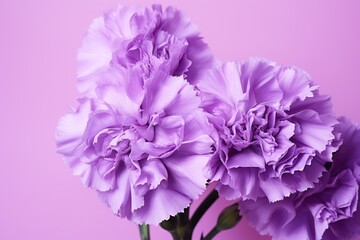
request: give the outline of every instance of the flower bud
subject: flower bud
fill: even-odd
[[[219,216],[217,222],[216,228],[220,231],[226,230],[232,228],[240,221],[242,217],[238,209],[238,204],[236,203],[234,204],[229,206],[224,209]]]

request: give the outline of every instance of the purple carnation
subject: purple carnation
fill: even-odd
[[[198,108],[200,100],[193,88],[183,77],[169,77],[167,73],[159,72],[143,84],[141,77],[135,77],[128,81],[120,75],[113,75],[113,79],[122,79],[123,85],[102,85],[97,91],[99,98],[83,98],[79,100],[79,108],[61,119],[58,126],[57,142],[58,152],[64,155],[66,163],[72,168],[74,174],[80,176],[85,186],[95,189],[101,198],[111,209],[115,214],[129,219],[138,223],[156,224],[183,210],[205,189],[207,180],[202,172],[213,152],[212,148],[213,140],[207,135],[213,131],[202,111]]]
[[[129,7],[119,6],[116,10],[107,12],[104,16],[94,19],[78,53],[78,81],[80,91],[91,95],[98,85],[105,84],[106,75],[113,70],[120,71],[135,71],[145,79],[148,79],[158,68],[165,69],[170,75],[177,76],[184,75],[187,80],[192,83],[197,81],[200,75],[211,66],[213,59],[212,55],[208,47],[203,41],[199,34],[198,28],[185,16],[179,11],[171,7],[167,8],[163,11],[160,5],[153,5],[152,8],[142,7]]]
[[[333,150],[331,143],[334,138],[333,127],[337,122],[331,111],[330,97],[319,95],[317,88],[306,73],[296,68],[279,66],[269,61],[257,59],[252,59],[243,63],[235,62],[226,63],[211,70],[197,85],[202,99],[202,106],[209,114],[209,119],[216,129],[219,136],[216,154],[209,163],[208,177],[214,180],[218,180],[217,191],[228,199],[255,199],[265,196],[272,202],[280,200],[294,192],[303,191],[314,186],[325,169],[325,163],[331,161],[331,154]]]
[[[260,233],[272,235],[275,240],[302,239],[316,240],[321,239],[349,239],[360,234],[360,211],[357,210],[359,205],[360,161],[360,128],[349,121],[345,119],[341,119],[337,130],[341,133],[342,143],[339,149],[333,156],[333,164],[329,163],[327,167],[329,169],[315,186],[315,187],[304,192],[292,194],[291,196],[274,203],[269,203],[266,198],[260,198],[256,201],[248,200],[239,203],[242,214],[244,214]]]
[[[339,127],[342,134],[343,144],[339,149],[334,155],[334,162],[332,170],[332,174],[340,175],[342,171],[349,169],[352,173],[356,180],[358,186],[360,183],[360,128],[358,124],[354,124],[349,120],[345,118],[340,119],[341,124]],[[357,236],[360,236],[360,199],[358,199],[356,209],[358,210],[353,214],[351,218],[348,218],[334,222],[329,225],[329,229],[324,233],[324,239],[332,240],[339,239],[350,239]],[[342,196],[352,196],[346,193]],[[355,196],[358,197],[359,193]]]

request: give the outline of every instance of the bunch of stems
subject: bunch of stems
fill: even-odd
[[[209,208],[215,203],[219,196],[216,190],[213,190],[202,202],[195,211],[191,218],[189,212],[189,207],[182,212],[176,215],[171,217],[167,220],[163,221],[160,226],[171,234],[173,240],[192,240],[193,231],[198,223]],[[235,221],[232,222],[229,227],[221,227],[221,215],[225,215],[222,213],[219,218],[218,222],[209,233],[205,236],[201,236],[201,240],[210,240],[214,238],[218,233],[224,230],[234,227],[241,218],[241,217],[237,211],[238,217]],[[141,240],[150,240],[149,225],[143,224],[144,225],[139,225]],[[228,207],[223,210],[228,208]]]

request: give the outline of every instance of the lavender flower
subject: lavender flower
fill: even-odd
[[[192,83],[197,81],[200,75],[209,68],[212,63],[213,59],[209,49],[200,36],[197,27],[186,17],[179,11],[171,7],[166,8],[163,12],[161,6],[153,5],[152,8],[142,7],[127,7],[119,6],[116,10],[107,12],[103,17],[97,18],[93,21],[78,53],[78,85],[80,91],[92,96],[97,86],[103,84],[107,84],[104,79],[108,79],[107,74],[112,71],[134,71],[145,79],[147,79],[161,66],[161,70],[165,70],[171,75],[176,76],[185,75],[187,80]],[[119,78],[114,80],[118,82]]]
[[[296,239],[307,239],[311,240],[324,239],[349,239],[360,234],[360,214],[358,208],[359,204],[360,160],[360,128],[346,119],[342,118],[337,130],[341,133],[343,142],[338,151],[334,153],[332,164],[328,164],[329,171],[325,173],[315,187],[304,192],[292,194],[291,196],[274,203],[269,203],[266,198],[259,198],[257,201],[249,200],[239,203],[241,212],[244,214],[260,233],[273,235],[273,239],[279,240]]]
[[[217,191],[229,200],[239,198],[255,200],[259,197],[266,197],[272,202],[280,200],[292,193],[305,190],[312,187],[322,174],[325,163],[331,161],[331,154],[334,149],[331,145],[333,138],[333,126],[337,122],[331,111],[331,105],[329,97],[319,95],[317,88],[305,72],[293,67],[278,66],[268,60],[252,59],[242,64],[235,62],[226,63],[211,70],[197,85],[202,99],[202,106],[209,114],[209,118],[217,130],[219,137],[217,145],[217,153],[209,163],[208,177],[214,180],[218,180]]]
[[[76,175],[80,176],[85,186],[95,189],[101,198],[111,209],[115,214],[139,223],[157,224],[182,210],[205,189],[206,179],[202,173],[212,153],[213,140],[207,135],[213,130],[202,112],[198,107],[200,101],[194,90],[183,77],[169,77],[166,72],[159,71],[144,83],[140,76],[134,76],[129,80],[114,72],[113,79],[122,79],[123,85],[103,85],[97,89],[98,98],[84,98],[79,100],[79,108],[65,116],[59,121],[57,140],[58,152],[64,155],[66,162]]]

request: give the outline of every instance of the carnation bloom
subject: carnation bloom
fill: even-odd
[[[99,98],[80,98],[78,109],[68,114],[61,119],[58,126],[57,142],[58,152],[64,156],[66,162],[76,175],[80,176],[85,186],[95,189],[101,198],[111,209],[115,214],[139,223],[157,224],[184,209],[203,192],[206,186],[206,179],[202,173],[212,153],[213,140],[207,135],[213,130],[204,115],[198,107],[200,101],[191,85],[182,77],[170,77],[165,73],[160,71],[151,79],[142,84],[142,78],[133,76],[132,81],[127,81],[120,75],[112,75],[116,79],[122,79],[123,85],[103,85],[97,91]]]
[[[219,136],[216,154],[209,163],[208,177],[214,180],[218,180],[217,189],[220,194],[230,200],[239,198],[248,199],[255,199],[265,196],[272,202],[280,200],[294,192],[303,191],[314,186],[324,170],[325,163],[331,161],[331,154],[333,150],[331,143],[334,138],[333,131],[333,126],[337,122],[331,111],[331,105],[329,97],[318,94],[318,88],[302,70],[292,67],[277,66],[273,62],[257,59],[252,59],[243,63],[235,62],[226,63],[212,69],[197,85],[202,99],[202,106],[209,114],[209,119],[216,129]]]
[[[340,119],[340,123],[338,129],[341,133],[343,142],[338,151],[333,154],[333,164],[328,164],[328,170],[320,180],[315,187],[304,192],[292,194],[291,196],[274,203],[269,203],[266,198],[260,198],[256,201],[248,200],[239,203],[241,211],[256,228],[261,234],[271,234],[275,240],[302,239],[316,240],[321,239],[328,240],[333,239],[349,239],[360,234],[360,214],[358,208],[359,204],[360,160],[360,128],[349,121],[345,119]]]
[[[116,10],[107,12],[104,16],[94,19],[78,53],[78,85],[81,92],[91,95],[96,87],[104,83],[104,76],[110,71],[115,69],[118,71],[135,71],[145,79],[148,78],[160,67],[171,75],[176,76],[185,75],[188,82],[196,82],[200,75],[212,65],[213,58],[209,49],[200,36],[198,29],[190,20],[179,11],[171,7],[169,7],[164,10],[158,5],[153,5],[152,8],[142,7],[129,7],[119,6]]]

